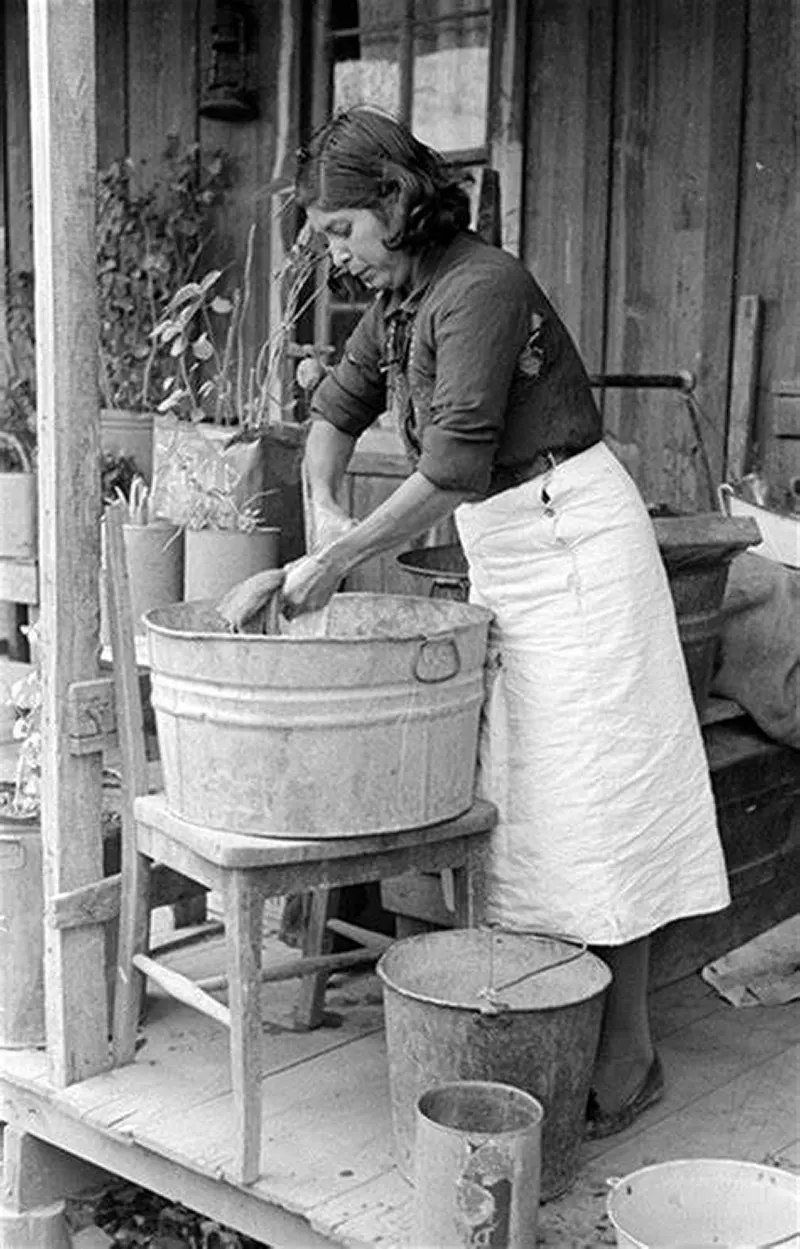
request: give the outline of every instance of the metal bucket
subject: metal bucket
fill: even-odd
[[[473,803],[479,717],[483,696],[483,667],[490,612],[474,606],[381,594],[339,594],[324,613],[325,634],[308,636],[302,616],[297,620],[298,636],[231,634],[211,604],[179,603],[147,614],[152,689],[167,804],[178,817],[213,828],[274,837],[323,838],[388,832],[427,825],[460,815]]]
[[[526,1091],[542,1104],[545,1114],[542,1132],[542,1200],[564,1193],[575,1177],[580,1146],[584,1135],[586,1106],[601,1022],[604,995],[612,976],[606,965],[579,943],[561,937],[483,929],[462,929],[425,934],[395,943],[380,959],[376,969],[383,983],[392,1112],[397,1162],[406,1177],[412,1179],[416,1105],[423,1092],[434,1085],[459,1080],[487,1080],[508,1084]]]
[[[737,553],[759,541],[758,531],[752,524],[711,513],[685,516],[658,516],[652,518],[658,545],[667,573],[689,680],[698,714],[705,710],[722,626],[722,606],[731,561]],[[469,593],[469,569],[462,547],[455,543],[403,552],[397,558],[398,564],[407,572],[427,579],[431,598],[446,597],[466,601]]]
[[[45,1045],[43,900],[41,828],[38,815],[16,817],[8,812],[0,812],[0,1048],[28,1048]]]
[[[122,529],[126,564],[129,580],[133,628],[136,635],[144,636],[145,631],[143,616],[148,611],[180,601],[183,596],[184,574],[184,534],[180,528],[168,521],[157,520],[147,525],[122,524]],[[101,568],[101,641],[104,646],[109,644],[109,627],[105,588],[106,568],[105,521],[101,528],[102,563]]]
[[[535,1098],[511,1086],[489,1082],[467,1081],[438,1086],[422,1094],[417,1107],[416,1160],[413,1246],[434,1246],[438,1249],[464,1249],[477,1245],[490,1245],[500,1249],[535,1249],[540,1180],[542,1107]]]
[[[219,599],[236,584],[263,570],[277,568],[279,557],[280,528],[260,526],[251,531],[227,530],[208,527],[198,529],[186,528],[184,535],[184,570],[183,597],[188,600]]]
[[[795,1174],[750,1162],[726,1159],[684,1159],[646,1167],[615,1181],[607,1200],[607,1213],[616,1234],[618,1249],[654,1249],[666,1245],[674,1249],[765,1249],[776,1245],[800,1246],[800,1181]]]

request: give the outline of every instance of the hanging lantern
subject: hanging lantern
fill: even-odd
[[[233,0],[217,0],[211,32],[209,67],[198,111],[204,116],[229,122],[251,121],[257,114],[256,99],[248,84],[248,58],[252,19],[246,6]]]

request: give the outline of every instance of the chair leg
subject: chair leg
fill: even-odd
[[[235,1120],[235,1138],[234,1179],[241,1184],[251,1184],[259,1175],[262,1110],[260,1093],[262,1028],[260,1006],[263,896],[251,883],[246,871],[229,871],[223,887],[230,1021],[230,1051]]]
[[[303,956],[313,956],[329,952],[332,944],[332,935],[327,928],[328,920],[338,915],[341,889],[327,889],[321,888],[313,891],[309,918],[303,938]],[[325,994],[329,973],[321,972],[301,978],[293,1013],[294,1026],[297,1031],[307,1031],[320,1026],[323,1022]]]
[[[116,978],[113,1015],[112,1050],[115,1065],[123,1065],[133,1061],[144,986],[144,976],[134,967],[134,955],[147,952],[149,944],[150,916],[150,860],[133,847],[130,851],[123,845],[121,901]]]
[[[482,842],[476,846],[473,842],[468,846],[465,863],[453,871],[455,902],[454,926],[458,928],[478,926],[484,922],[486,899],[486,875],[488,852],[488,842]]]

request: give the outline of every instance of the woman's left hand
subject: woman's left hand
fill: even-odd
[[[284,583],[282,588],[281,611],[288,618],[307,612],[323,609],[335,592],[344,574],[342,569],[323,552],[303,557],[286,566]]]

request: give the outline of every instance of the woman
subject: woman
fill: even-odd
[[[472,599],[493,611],[491,682],[480,752],[480,787],[501,813],[491,861],[489,920],[503,925],[577,934],[599,952],[613,970],[587,1115],[590,1136],[618,1132],[663,1094],[663,1076],[650,1034],[647,1006],[648,934],[673,919],[724,908],[729,898],[706,761],[682,655],[671,598],[649,516],[631,479],[604,444],[588,378],[568,333],[534,279],[518,261],[470,233],[468,196],[438,157],[395,120],[359,107],[334,118],[313,140],[301,163],[297,190],[311,225],[327,242],[334,266],[373,288],[377,295],[349,340],[341,360],[316,390],[304,466],[323,547],[288,568],[283,588],[284,609],[295,613],[321,608],[351,569],[453,514],[469,565]],[[355,526],[335,501],[357,437],[389,406],[396,414],[413,470],[391,497]],[[231,622],[238,625],[262,606],[271,582],[257,577],[234,589],[221,606]]]

